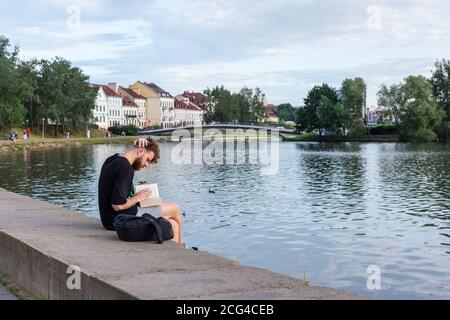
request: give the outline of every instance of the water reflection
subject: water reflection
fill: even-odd
[[[275,176],[262,176],[260,165],[173,165],[170,160],[173,144],[162,145],[161,162],[147,171],[137,173],[136,181],[157,182],[164,199],[180,203],[185,217],[187,241],[204,249],[239,260],[243,263],[269,269],[301,278],[305,276],[314,284],[340,288],[374,298],[450,298],[450,161],[450,147],[441,145],[417,146],[401,144],[339,144],[287,143],[280,146],[280,172]],[[90,216],[97,216],[97,180],[102,163],[110,155],[124,150],[126,146],[111,146],[102,145],[0,154],[0,187],[74,209]],[[371,265],[378,265],[382,271],[382,291],[367,291],[367,268]]]

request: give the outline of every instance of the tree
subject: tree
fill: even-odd
[[[9,41],[7,38],[0,36],[0,118],[0,128],[10,128],[16,125],[23,125],[26,111],[22,103],[24,95],[23,84],[19,73],[17,69],[18,57],[19,49],[16,47],[11,50],[11,46]]]
[[[370,134],[367,121],[365,112],[366,108],[367,93],[367,86],[363,78],[356,78],[354,79],[345,79],[342,84],[342,90],[341,88],[342,97],[341,99],[343,104],[349,113],[349,121],[350,121],[347,125],[350,127],[356,127],[356,128],[362,124],[366,127],[367,134]]]
[[[433,88],[429,81],[423,76],[410,76],[405,79],[405,83],[401,87],[401,99],[402,103],[400,107],[400,118],[401,116],[400,131],[405,141],[420,142],[431,142],[437,140],[437,131],[441,124],[444,117],[444,112],[439,107],[433,95]]]
[[[435,65],[435,69],[432,73],[432,76],[430,80],[433,88],[433,94],[439,106],[445,113],[445,120],[440,130],[440,134],[441,138],[447,142],[450,141],[450,61],[444,59],[441,61],[436,61]]]
[[[299,109],[297,122],[299,127],[307,131],[312,131],[319,128],[317,113],[317,109],[323,96],[326,97],[331,101],[329,102],[335,104],[339,101],[335,89],[326,84],[322,84],[321,86],[316,86],[312,88],[309,92],[307,96],[304,100],[304,107]]]
[[[39,61],[34,59],[29,61],[21,61],[18,67],[19,72],[21,78],[23,82],[23,88],[24,92],[23,103],[26,109],[27,113],[26,119],[32,127],[36,123],[40,123],[40,121],[37,117],[37,110],[40,105],[40,98],[37,91],[38,90],[39,66]]]
[[[92,111],[95,101],[96,93],[89,88],[89,77],[85,75],[79,68],[73,67],[69,61],[61,58],[57,58],[51,61],[42,60],[40,63],[41,71],[41,75],[38,79],[38,94],[40,98],[41,106],[38,110],[38,117],[51,120],[55,125],[55,136],[58,126],[63,133],[66,126],[78,129],[86,126],[91,119],[92,115]]]
[[[204,116],[204,120],[206,123],[215,122],[227,123],[234,122],[247,123],[251,122],[253,123],[265,118],[264,99],[265,96],[259,88],[253,89],[244,87],[237,93],[232,93],[222,86],[211,89],[207,88],[204,92],[207,98],[207,104],[209,106]]]
[[[389,118],[390,119],[394,119],[394,121],[398,128],[400,121],[400,110],[403,103],[402,98],[403,100],[401,89],[401,85],[394,84],[389,87],[382,83],[380,90],[377,94],[378,100],[378,104],[384,107],[383,117]]]
[[[450,121],[450,61],[444,59],[441,61],[436,61],[435,66],[436,69],[432,72],[432,76],[430,80],[433,90],[433,94],[435,97],[439,106],[446,112],[446,119]]]
[[[317,109],[317,114],[319,129],[319,136],[322,136],[323,130],[325,130],[334,134],[344,133],[349,117],[349,113],[346,109],[342,102],[334,102],[327,97],[323,95],[320,100],[319,105]]]
[[[276,114],[280,120],[285,121],[291,121],[295,122],[297,121],[298,109],[294,108],[290,103],[285,103],[287,104],[282,104],[277,107]]]

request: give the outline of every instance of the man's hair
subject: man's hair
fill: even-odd
[[[150,151],[154,153],[154,158],[151,163],[157,163],[160,158],[160,150],[159,146],[154,139],[150,138],[147,138],[147,146],[144,148],[148,151]]]

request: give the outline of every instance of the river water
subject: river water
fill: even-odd
[[[135,182],[159,183],[160,195],[167,201],[178,202],[185,216],[185,241],[204,250],[238,260],[243,264],[262,268],[308,280],[311,284],[342,289],[371,298],[396,299],[405,298],[434,299],[450,299],[450,146],[441,145],[375,144],[346,143],[342,144],[280,143],[278,174],[262,176],[260,164],[229,165],[184,165],[174,164],[171,157],[174,144],[162,143],[161,162],[145,171],[136,173]],[[97,183],[101,166],[108,156],[124,151],[127,146],[107,145],[96,145],[59,149],[26,151],[13,153],[0,153],[0,187],[75,210],[98,219],[97,194]]]

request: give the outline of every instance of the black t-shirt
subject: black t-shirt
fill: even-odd
[[[138,210],[136,205],[127,210],[118,212],[113,209],[112,205],[123,205],[127,203],[128,198],[132,197],[134,192],[133,184],[134,170],[127,159],[116,154],[106,160],[101,170],[98,192],[99,192],[99,207],[102,224],[106,229],[113,230],[113,222],[115,217],[119,214],[125,214],[136,215]]]

